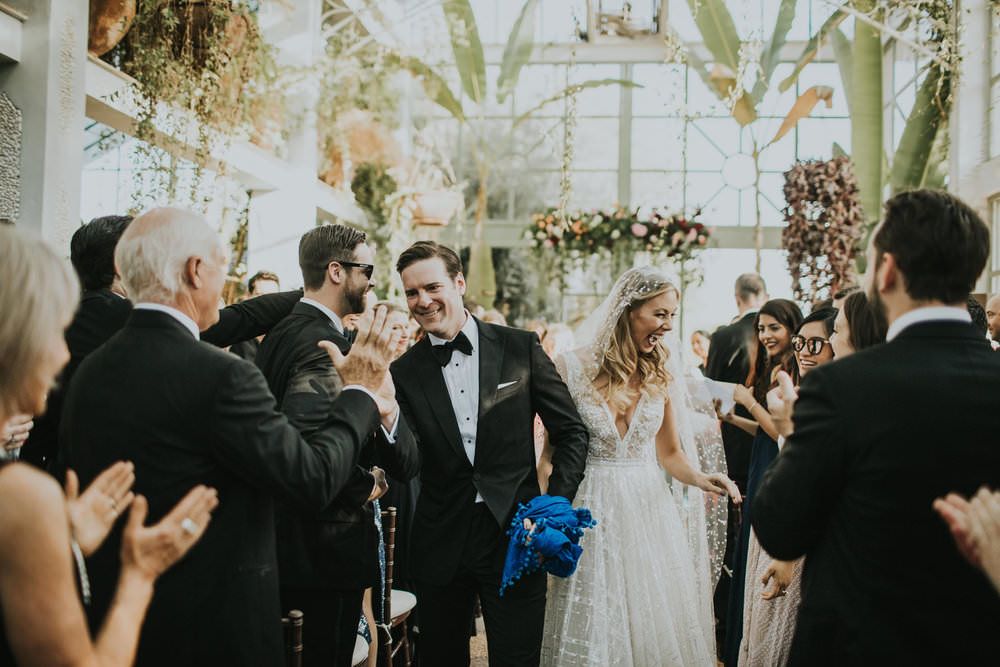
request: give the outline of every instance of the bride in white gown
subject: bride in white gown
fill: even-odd
[[[683,375],[675,337],[669,334],[679,302],[679,292],[661,271],[649,267],[625,271],[602,306],[578,329],[579,348],[556,361],[590,434],[586,474],[573,504],[589,507],[600,524],[583,539],[584,551],[575,574],[567,579],[550,578],[541,663],[547,666],[706,666],[715,664],[712,593],[725,547],[726,493],[738,498],[738,490],[726,475],[721,439],[709,396],[688,390],[705,386]]]

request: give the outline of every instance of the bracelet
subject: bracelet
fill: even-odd
[[[752,415],[752,410],[756,407],[760,405],[758,401],[754,400],[753,404],[748,408],[748,412]]]

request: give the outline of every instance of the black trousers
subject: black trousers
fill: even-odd
[[[281,595],[283,614],[287,616],[288,610],[297,609],[303,612],[303,667],[351,667],[359,622],[362,613],[363,589],[348,591],[309,589],[290,589],[282,588]]]
[[[490,667],[530,667],[539,665],[546,595],[547,576],[543,570],[522,578],[500,598],[499,589],[508,540],[484,503],[478,503],[465,545],[455,545],[463,550],[460,566],[451,582],[441,585],[417,581],[417,594],[420,611],[420,663],[429,667],[464,667],[470,664],[469,639],[469,619],[473,611],[475,596],[479,596],[486,628]]]

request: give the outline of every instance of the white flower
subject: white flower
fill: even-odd
[[[619,239],[621,235],[620,230],[616,230],[611,231],[610,238],[614,240],[615,240]]]
[[[544,231],[540,231],[535,234],[535,238],[540,241],[544,240],[548,237],[547,236]]]

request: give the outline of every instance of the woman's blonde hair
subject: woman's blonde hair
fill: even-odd
[[[612,333],[601,362],[599,375],[608,378],[604,393],[610,407],[619,412],[626,412],[643,391],[654,396],[666,396],[671,377],[666,366],[669,355],[667,348],[657,343],[649,353],[640,352],[633,342],[629,315],[632,311],[651,299],[666,293],[673,292],[679,295],[678,289],[672,283],[664,282],[653,290],[642,294],[641,298],[634,299],[624,310],[618,320]],[[630,381],[634,374],[638,374],[638,388],[630,387]]]
[[[5,419],[26,409],[33,404],[34,397],[29,395],[46,353],[46,346],[55,331],[60,335],[75,311],[79,300],[80,285],[68,262],[58,257],[49,246],[39,239],[31,237],[11,226],[3,225],[0,229],[0,351],[0,415]],[[41,378],[47,384],[52,378]]]

